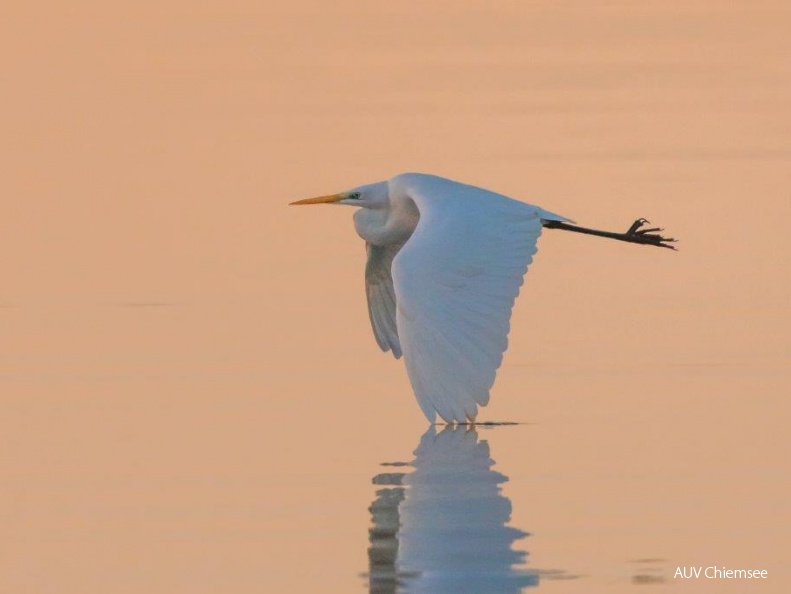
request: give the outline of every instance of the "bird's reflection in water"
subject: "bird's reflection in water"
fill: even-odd
[[[501,493],[500,485],[509,478],[494,470],[487,441],[480,441],[476,430],[458,426],[446,428],[438,434],[431,428],[423,435],[411,463],[390,465],[412,467],[409,473],[395,471],[374,476],[373,483],[381,486],[370,509],[374,523],[370,533],[369,562],[369,584],[371,593],[405,592],[458,593],[464,592],[515,593],[526,587],[538,585],[538,573],[515,567],[524,562],[527,552],[512,549],[512,545],[528,533],[506,525],[511,516],[511,501]]]

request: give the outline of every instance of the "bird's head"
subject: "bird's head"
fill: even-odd
[[[332,204],[347,205],[368,208],[375,208],[382,207],[387,204],[388,198],[388,186],[387,182],[378,182],[357,187],[345,192],[299,200],[289,204],[294,205],[325,204]]]

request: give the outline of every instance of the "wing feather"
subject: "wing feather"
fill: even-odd
[[[489,393],[508,344],[511,311],[523,281],[523,276],[535,253],[545,211],[491,192],[439,178],[417,174],[405,174],[391,180],[391,199],[413,200],[420,213],[418,225],[404,246],[393,254],[391,278],[394,282],[397,332],[411,382],[421,407],[431,422],[438,413],[446,422],[474,420],[479,407],[488,403]]]
[[[377,343],[384,352],[391,351],[396,359],[402,357],[402,352],[397,328],[396,315],[396,296],[391,273],[391,268],[393,259],[402,245],[378,246],[366,242],[368,256],[365,275],[366,289],[369,316]]]

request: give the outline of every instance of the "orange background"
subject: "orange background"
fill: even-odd
[[[379,353],[371,335],[362,290],[364,250],[345,208],[288,209],[292,199],[338,191],[410,170],[431,172],[499,191],[598,228],[623,229],[643,215],[681,239],[677,253],[546,231],[514,314],[510,348],[484,419],[535,422],[485,433],[514,505],[513,525],[532,532],[530,566],[566,569],[587,578],[541,586],[554,591],[614,592],[631,589],[629,559],[661,557],[667,566],[711,564],[769,569],[772,580],[748,587],[762,593],[787,591],[788,441],[791,341],[791,200],[791,12],[785,3],[653,2],[632,3],[546,2],[229,2],[37,3],[2,8],[0,23],[0,72],[3,82],[0,147],[0,390],[2,406],[0,589],[10,592],[171,592],[350,591],[364,586],[371,480],[381,461],[408,458],[425,426],[401,365]],[[744,592],[744,583],[683,583],[685,589]]]

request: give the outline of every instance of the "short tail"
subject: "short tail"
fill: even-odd
[[[570,219],[560,215],[538,208],[539,216],[542,221],[553,221],[562,222],[577,223]]]

